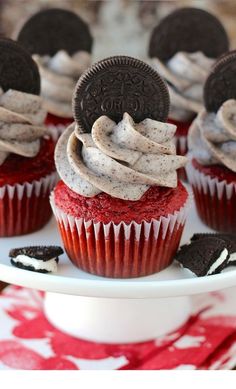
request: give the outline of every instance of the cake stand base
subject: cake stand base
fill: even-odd
[[[46,293],[44,306],[46,316],[51,323],[59,329],[72,336],[78,337],[86,340],[112,344],[121,343],[133,343],[151,340],[173,331],[186,322],[191,312],[191,301],[189,297],[162,298],[144,299],[124,299],[85,297],[64,294],[52,293]]]

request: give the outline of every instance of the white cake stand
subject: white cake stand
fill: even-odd
[[[231,268],[221,274],[207,277],[197,278],[190,271],[182,269],[175,263],[167,269],[157,274],[151,276],[126,280],[97,277],[86,273],[74,267],[65,254],[61,259],[58,273],[53,275],[36,273],[15,268],[11,266],[8,256],[10,248],[41,244],[45,245],[54,244],[61,244],[54,219],[40,232],[21,237],[0,239],[0,279],[6,282],[40,290],[46,291],[45,300],[45,314],[52,324],[71,335],[85,339],[107,343],[122,343],[146,341],[157,337],[174,330],[187,320],[191,311],[191,295],[218,290],[236,285],[236,270]],[[189,213],[182,243],[187,242],[194,232],[209,232],[212,231],[202,224],[193,206]]]

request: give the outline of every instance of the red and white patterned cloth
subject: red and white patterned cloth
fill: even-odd
[[[197,296],[193,298],[194,306],[194,311],[189,321],[177,331],[159,339],[143,343],[127,345],[107,345],[95,343],[73,338],[54,328],[46,319],[43,312],[43,293],[25,288],[10,286],[4,290],[0,296],[0,369],[56,370],[101,369],[105,370],[124,369],[150,370],[169,369],[231,369],[236,366],[236,307],[235,300],[236,288],[226,290],[226,291]]]

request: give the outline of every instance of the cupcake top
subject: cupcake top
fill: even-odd
[[[167,89],[165,84],[156,71],[146,64],[133,58],[122,56],[116,56],[104,60],[91,67],[78,81],[74,94],[73,107],[75,122],[63,133],[56,147],[55,158],[57,168],[60,176],[70,189],[79,194],[88,197],[92,197],[103,191],[114,197],[127,200],[139,200],[150,186],[155,185],[172,188],[177,187],[177,169],[185,165],[186,157],[177,156],[173,138],[177,127],[166,122],[169,106],[169,98]]]
[[[204,165],[222,165],[226,167],[231,171],[236,172],[236,81],[236,51],[232,51],[224,55],[217,61],[205,83],[204,92],[204,97],[205,109],[202,110],[192,124],[189,133],[188,141],[192,156],[200,163]]]
[[[32,16],[24,25],[19,33],[18,40],[31,54],[38,65],[41,77],[41,92],[46,110],[50,113],[60,117],[68,118],[72,117],[71,104],[72,95],[76,82],[81,75],[91,62],[91,53],[93,40],[87,24],[77,15],[73,12],[61,9],[54,8],[41,11]]]
[[[150,39],[149,50],[149,55],[152,59],[152,64],[167,81],[169,87],[171,104],[170,115],[171,119],[186,121],[192,119],[194,115],[202,109],[203,105],[203,86],[210,69],[216,58],[228,50],[229,46],[228,38],[223,26],[216,17],[203,10],[195,8],[180,8],[172,13],[162,20],[158,26],[154,28]]]
[[[42,106],[42,100],[38,95],[40,91],[40,78],[37,66],[29,54],[19,45],[15,42],[8,39],[0,39],[0,60],[1,64],[0,71],[0,165],[2,165],[10,153],[12,153],[27,157],[33,157],[37,155],[40,149],[40,140],[46,133],[46,129],[43,124],[45,119],[46,113]]]

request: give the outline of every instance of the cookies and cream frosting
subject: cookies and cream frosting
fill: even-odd
[[[123,119],[117,124],[106,116],[102,116],[94,122],[91,133],[81,133],[75,123],[71,124],[59,139],[55,153],[55,159],[58,172],[62,180],[75,192],[83,196],[92,197],[102,192],[117,198],[134,201],[140,199],[150,186],[154,185],[172,188],[177,187],[177,169],[184,166],[186,162],[186,158],[182,156],[177,156],[174,141],[176,126],[171,124],[157,121],[148,118],[137,124],[128,113],[124,113]]]
[[[188,140],[189,148],[193,157],[200,163],[204,165],[209,165],[218,164],[223,165],[234,172],[236,172],[236,100],[232,99],[225,101],[219,109],[217,113],[210,113],[205,110],[202,110],[192,124],[190,128]]]
[[[203,107],[203,86],[214,60],[207,57],[201,52],[193,52],[195,53],[178,52],[170,59],[165,64],[157,58],[153,58],[153,66],[168,83],[171,103],[170,116],[172,119],[179,120],[188,120],[192,118],[194,114],[200,112]]]
[[[72,97],[76,82],[81,75],[89,66],[91,62],[91,56],[88,52],[80,51],[70,56],[66,51],[60,50],[53,57],[45,56],[33,55],[33,58],[38,65],[41,78],[41,94],[44,100],[45,109],[50,113],[60,117],[71,118],[72,114],[71,105]]]
[[[46,128],[43,124],[46,116],[46,112],[42,106],[42,99],[38,96],[14,90],[9,90],[4,93],[0,88],[0,166],[2,165],[10,153],[12,153],[26,157],[35,157],[38,153],[40,149],[40,140],[46,133]]]

